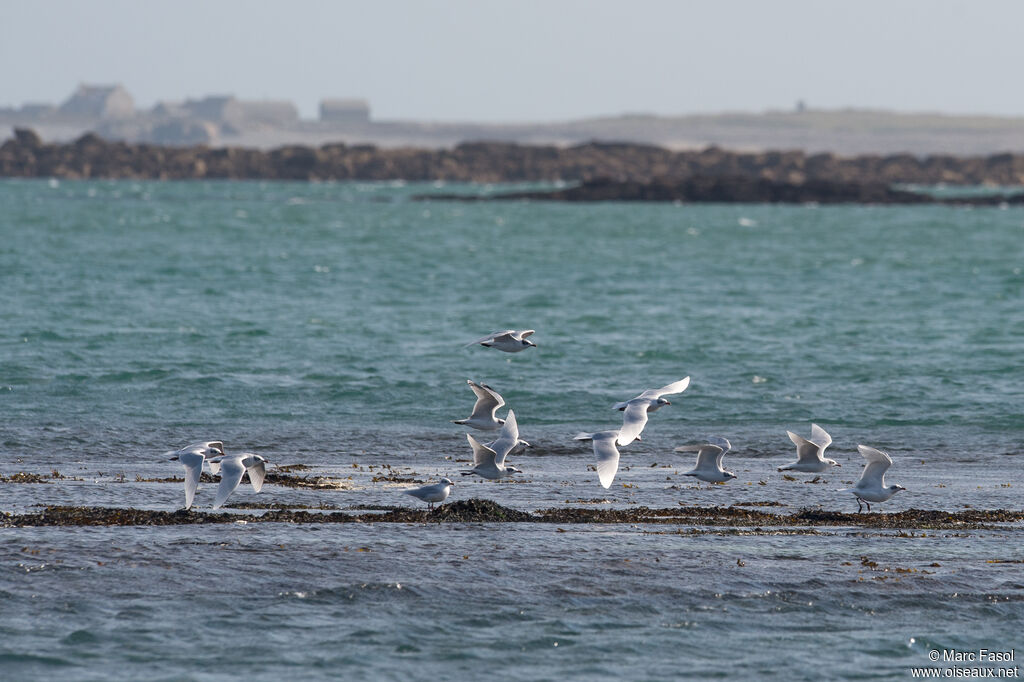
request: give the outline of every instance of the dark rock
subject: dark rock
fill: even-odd
[[[861,183],[814,180],[798,183],[773,181],[764,178],[701,176],[696,176],[680,181],[660,179],[649,182],[600,180],[588,181],[576,187],[555,191],[540,191],[505,193],[483,197],[462,195],[420,195],[415,198],[425,200],[456,200],[467,201],[520,200],[524,199],[575,202],[624,201],[749,203],[830,203],[916,204],[933,202],[930,197],[916,193],[893,189],[883,182]]]
[[[16,129],[14,137],[0,145],[0,177],[94,177],[175,179],[206,178],[326,180],[439,180],[486,183],[514,181],[563,181],[593,184],[589,191],[609,196],[618,192],[620,200],[662,200],[665,195],[715,196],[715,201],[912,201],[909,197],[888,194],[887,186],[900,183],[934,184],[938,183],[1024,185],[1024,154],[1000,154],[987,157],[916,156],[908,155],[841,157],[830,154],[807,155],[800,150],[736,153],[718,147],[678,152],[643,144],[592,142],[571,147],[529,146],[498,142],[467,142],[450,149],[379,148],[371,145],[329,144],[319,148],[290,146],[267,151],[239,148],[212,149],[204,144],[185,147],[160,147],[149,144],[110,143],[92,132],[69,144],[47,145],[32,130]],[[154,127],[150,140],[158,142],[172,133],[202,143],[211,143],[219,132],[209,125],[178,131],[179,122],[165,121],[167,132]],[[823,199],[806,199],[809,194],[825,192]],[[608,183],[624,183],[615,190]],[[680,189],[687,180],[695,184]]]
[[[35,149],[43,146],[43,142],[39,135],[32,129],[18,128],[14,128],[14,141],[21,146],[30,149]]]

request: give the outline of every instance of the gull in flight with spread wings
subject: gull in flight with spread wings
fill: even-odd
[[[206,458],[224,454],[222,441],[209,441],[195,443],[188,445],[174,453],[170,460],[180,462],[185,469],[185,479],[184,483],[185,495],[185,509],[189,510],[192,505],[202,471],[202,466]]]
[[[417,498],[428,503],[429,509],[433,509],[435,503],[443,502],[449,495],[451,487],[454,483],[449,478],[445,477],[435,484],[427,485],[417,488],[404,490],[403,493]]]
[[[510,409],[504,422],[499,438],[494,441],[490,447],[480,444],[470,433],[465,434],[473,450],[474,458],[474,465],[471,470],[461,472],[463,476],[475,474],[491,480],[510,477],[515,473],[523,473],[517,467],[505,464],[505,459],[509,452],[515,448],[519,442],[517,421],[514,412]]]
[[[633,399],[614,405],[614,409],[624,411],[623,424],[616,443],[620,446],[625,446],[638,439],[648,420],[648,414],[672,403],[661,396],[681,393],[687,388],[690,382],[690,376],[658,389],[648,389]]]
[[[504,399],[495,391],[485,384],[478,384],[468,379],[467,383],[473,391],[477,398],[470,417],[460,420],[453,420],[453,423],[464,425],[480,430],[489,431],[498,430],[506,421],[495,417],[495,412],[505,404]]]
[[[888,454],[877,449],[862,445],[858,445],[858,450],[867,462],[861,476],[853,488],[841,490],[852,492],[858,501],[858,513],[862,510],[862,501],[867,507],[867,511],[871,511],[870,502],[883,502],[888,500],[899,491],[907,489],[900,485],[885,486],[884,474],[892,464],[892,459]]]
[[[597,458],[596,468],[600,483],[606,489],[610,487],[617,473],[620,454],[616,444],[620,436],[620,431],[616,429],[590,433],[580,432],[573,439],[583,441],[592,441],[593,450]]]
[[[675,448],[675,452],[697,452],[697,456],[695,468],[682,474],[686,476],[692,476],[709,483],[722,483],[737,477],[732,472],[724,470],[722,466],[723,457],[731,448],[731,444],[727,439],[720,437],[709,437],[706,443],[694,445],[682,446]]]
[[[536,347],[536,344],[526,338],[535,333],[535,330],[526,330],[518,331],[509,329],[493,333],[471,342],[463,346],[481,345],[487,347],[492,347],[505,352],[514,353],[522,351],[529,347]]]
[[[817,473],[826,471],[833,467],[842,467],[834,459],[826,459],[823,455],[825,450],[832,442],[830,435],[816,423],[811,425],[811,439],[806,439],[792,432],[786,431],[790,438],[797,447],[797,454],[798,458],[795,462],[779,467],[777,471],[792,471]]]
[[[241,453],[232,455],[222,455],[208,460],[212,473],[220,473],[220,480],[213,508],[220,508],[239,485],[244,474],[248,472],[250,482],[256,494],[261,491],[266,475],[266,460],[261,456],[251,453]]]

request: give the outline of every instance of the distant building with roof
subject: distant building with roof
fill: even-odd
[[[106,85],[102,86],[81,84],[76,90],[57,110],[61,115],[85,118],[106,119],[129,118],[135,115],[134,101],[130,94],[120,85]]]
[[[280,100],[240,100],[232,96],[220,95],[206,97],[200,100],[189,100],[179,107],[193,118],[239,129],[287,127],[297,122],[299,117],[297,108],[291,102]]]
[[[349,98],[347,99],[326,99],[321,101],[319,111],[321,122],[368,123],[370,116],[370,109],[369,104],[366,100]]]

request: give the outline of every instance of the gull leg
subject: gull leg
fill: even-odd
[[[865,500],[865,504],[867,507],[868,512],[872,512],[871,511],[870,503],[866,501]]]
[[[861,499],[858,497],[857,499],[856,497],[858,504],[858,513],[862,513],[863,507]]]

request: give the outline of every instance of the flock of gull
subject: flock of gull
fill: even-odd
[[[465,434],[473,453],[473,466],[461,475],[475,475],[492,480],[510,477],[522,471],[505,460],[522,452],[531,445],[520,438],[515,412],[510,408],[504,418],[498,418],[497,411],[506,404],[501,395],[488,385],[466,380],[476,399],[470,417],[452,422],[485,432],[499,432],[494,440],[483,444],[470,433]],[[690,378],[686,377],[660,388],[646,390],[636,397],[612,406],[624,414],[621,428],[576,434],[575,440],[592,442],[599,482],[606,489],[610,487],[618,471],[621,448],[639,440],[651,414],[672,403],[665,397],[682,393],[689,386]],[[171,459],[179,461],[185,468],[185,509],[191,508],[205,461],[213,474],[221,474],[213,509],[221,507],[240,484],[244,473],[248,472],[250,482],[256,493],[261,490],[266,473],[266,459],[252,453],[226,455],[221,441],[207,441],[189,445],[175,453]],[[867,462],[855,486],[845,489],[857,498],[859,512],[871,504],[886,501],[905,487],[885,484],[885,474],[892,463],[891,457],[883,451],[859,444],[857,449]],[[675,452],[696,453],[696,466],[683,474],[708,483],[723,484],[737,476],[723,468],[723,459],[732,447],[726,438],[714,436],[702,443],[677,447]],[[777,469],[792,472],[821,473],[842,465],[823,456],[832,439],[826,431],[812,423],[810,439],[788,431],[788,436],[797,447],[797,460]],[[493,333],[469,343],[466,347],[478,345],[513,354],[537,346],[529,338],[535,330],[506,330]],[[402,491],[433,506],[447,499],[455,482],[446,477],[436,483]]]

